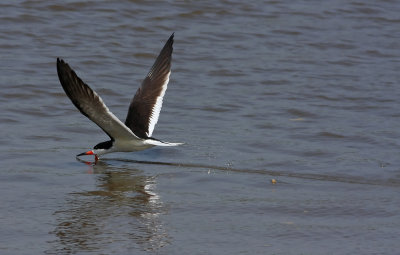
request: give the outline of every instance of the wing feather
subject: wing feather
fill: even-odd
[[[60,82],[65,92],[72,102],[78,109],[81,113],[98,125],[112,140],[119,139],[139,139],[136,135],[117,118],[108,108],[98,94],[82,81],[70,67],[70,66],[61,59],[57,58],[57,71]]]
[[[163,99],[169,80],[173,47],[173,40],[174,34],[172,34],[164,46],[152,67],[140,86],[130,104],[125,124],[128,127],[140,138],[146,138],[151,137],[155,126],[158,121],[160,112],[162,107]]]

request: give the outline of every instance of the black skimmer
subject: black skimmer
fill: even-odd
[[[131,101],[125,123],[121,122],[108,108],[98,94],[82,81],[70,67],[70,66],[61,59],[57,58],[57,71],[60,82],[66,94],[81,113],[98,125],[110,138],[110,140],[99,143],[91,150],[77,155],[77,156],[88,155],[94,155],[97,162],[99,155],[114,152],[128,152],[144,150],[156,146],[174,146],[182,144],[165,142],[152,137],[153,130],[158,120],[164,96],[170,76],[171,60],[174,33],[172,34],[161,51],[155,62]]]

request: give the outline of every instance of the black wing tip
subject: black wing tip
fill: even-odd
[[[65,77],[70,70],[70,68],[68,64],[64,62],[64,60],[57,57],[57,73],[62,86],[64,87],[65,84],[64,83]]]
[[[172,45],[174,41],[174,36],[175,32],[173,32],[169,38],[166,44],[169,45],[167,44],[171,44]]]
[[[65,64],[64,60],[61,58],[57,57],[57,64]]]
[[[67,63],[62,59],[58,57],[57,58],[57,70],[60,71],[60,69],[67,67],[69,67]]]
[[[173,32],[166,43],[165,44],[160,54],[162,54],[163,51],[167,49],[169,50],[167,51],[170,51],[172,55],[173,46],[174,42],[174,36],[175,32]]]
[[[62,65],[66,64],[65,63],[62,58],[61,60],[58,56],[57,59],[57,71],[59,76],[60,76],[60,72],[62,67]]]

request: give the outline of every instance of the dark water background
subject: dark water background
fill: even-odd
[[[399,254],[400,219],[399,101],[400,95],[400,5],[398,1],[158,1],[22,1],[0,2],[0,160],[0,254]],[[162,140],[186,143],[177,148],[154,148],[144,152],[112,154],[93,167],[76,161],[74,156],[107,138],[101,130],[77,111],[63,92],[56,74],[56,57],[63,57],[91,87],[96,90],[115,114],[124,120],[130,100],[171,32],[175,32],[172,75],[154,136]]]

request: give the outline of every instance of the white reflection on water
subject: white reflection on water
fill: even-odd
[[[139,169],[118,168],[108,165],[105,161],[100,161],[94,166],[89,166],[96,178],[95,189],[72,193],[66,197],[64,206],[54,213],[58,223],[54,233],[56,240],[52,242],[56,250],[47,251],[47,253],[70,253],[86,251],[100,251],[105,248],[114,252],[121,250],[140,250],[155,251],[168,243],[169,237],[159,217],[165,210],[159,196],[156,192],[156,185],[154,177],[143,175]]]

